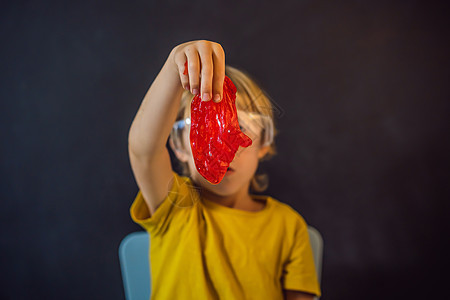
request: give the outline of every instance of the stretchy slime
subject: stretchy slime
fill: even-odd
[[[213,101],[202,101],[199,95],[195,95],[191,105],[190,144],[196,168],[201,175],[210,182],[217,185],[223,178],[239,147],[247,147],[252,144],[252,140],[240,130],[235,103],[236,97],[236,87],[228,77],[225,77],[223,88],[223,98],[218,104]]]

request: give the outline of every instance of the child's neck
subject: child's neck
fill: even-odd
[[[249,195],[248,190],[243,189],[232,195],[222,196],[211,192],[206,189],[202,189],[201,196],[208,200],[227,207],[247,211],[258,211],[264,208],[265,204],[259,201],[256,201]]]

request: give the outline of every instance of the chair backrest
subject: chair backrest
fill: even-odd
[[[149,237],[148,233],[144,231],[134,232],[127,235],[121,242],[119,248],[119,257],[123,281],[125,294],[127,300],[150,300],[151,285],[150,282],[151,282],[149,266]]]
[[[119,257],[123,281],[126,299],[129,300],[149,300],[151,292],[151,277],[149,267],[149,246],[150,242],[148,233],[144,231],[129,233],[121,242],[119,248]],[[323,241],[320,233],[314,228],[308,225],[308,231],[318,278],[320,283],[321,275],[323,248]]]
[[[323,240],[321,235],[319,231],[315,228],[311,226],[308,226],[308,232],[309,234],[311,247],[313,252],[315,267],[316,267],[316,271],[319,283],[320,283],[321,279],[322,268],[323,248]]]
[[[314,261],[316,269],[317,277],[320,284],[321,281],[322,268],[323,248],[323,240],[321,235],[319,231],[313,227],[312,226],[308,226],[308,230],[310,241],[311,246],[313,253]],[[315,300],[319,299],[319,297],[314,297]]]

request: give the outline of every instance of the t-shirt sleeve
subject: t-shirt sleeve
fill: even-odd
[[[185,215],[189,213],[192,206],[196,203],[195,199],[196,195],[189,178],[179,176],[176,172],[172,171],[173,175],[173,181],[166,197],[156,209],[153,215],[151,215],[141,191],[139,191],[130,209],[130,214],[134,222],[140,225],[152,235],[163,234],[169,227],[172,219],[176,216]]]
[[[293,243],[288,259],[284,266],[282,279],[283,289],[293,290],[305,292],[320,296],[321,294],[316,272],[313,255],[306,223],[302,217],[298,216],[296,223],[295,237]]]

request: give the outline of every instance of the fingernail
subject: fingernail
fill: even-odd
[[[186,91],[187,89],[189,92],[190,88],[189,84],[188,84],[184,87]]]
[[[210,97],[209,93],[203,93],[202,99],[203,101],[207,101],[210,100]]]
[[[192,94],[197,95],[199,92],[197,88],[194,88],[192,92]]]
[[[219,102],[220,100],[220,94],[215,94],[214,99],[215,102]]]

